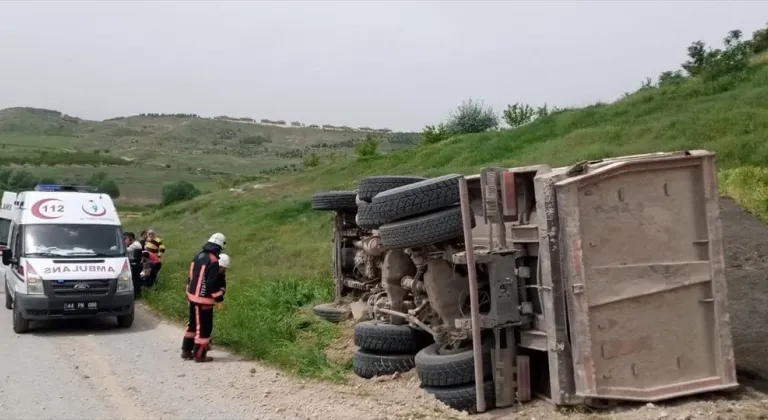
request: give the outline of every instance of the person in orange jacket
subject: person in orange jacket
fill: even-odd
[[[214,233],[190,263],[189,276],[186,291],[189,307],[189,317],[186,331],[183,338],[181,358],[188,360],[193,359],[197,362],[209,362],[214,359],[207,355],[210,348],[211,336],[213,328],[213,317],[214,307],[223,301],[226,288],[225,278],[222,278],[222,273],[229,267],[229,257],[221,252],[226,245],[226,237],[220,233]]]

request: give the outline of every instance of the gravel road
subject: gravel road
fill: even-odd
[[[116,329],[114,320],[37,324],[33,332],[23,335],[14,334],[11,327],[11,312],[0,308],[0,419],[200,419],[264,419],[275,420],[314,419],[355,420],[364,419],[451,418],[455,416],[426,394],[413,396],[419,385],[401,382],[352,381],[348,384],[339,385],[300,380],[255,362],[248,361],[215,348],[210,354],[217,359],[212,363],[199,365],[179,358],[182,329],[178,326],[161,321],[140,307],[134,326],[129,330]]]

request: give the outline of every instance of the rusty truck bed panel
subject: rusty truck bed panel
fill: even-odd
[[[718,215],[718,199],[713,154],[695,152],[689,155],[650,156],[604,162],[580,175],[564,178],[555,184],[564,287],[567,301],[576,392],[578,396],[653,401],[707,391],[737,386],[727,308],[722,245]]]

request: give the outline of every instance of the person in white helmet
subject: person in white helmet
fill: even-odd
[[[223,301],[225,287],[221,281],[221,266],[230,264],[228,255],[223,264],[221,260],[223,250],[226,246],[226,237],[220,233],[214,233],[190,263],[188,283],[186,292],[189,304],[189,318],[182,345],[182,358],[186,360],[193,359],[197,362],[209,362],[214,359],[207,355],[210,345],[213,326],[213,314],[215,305]]]

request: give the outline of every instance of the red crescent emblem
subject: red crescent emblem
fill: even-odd
[[[50,220],[55,219],[62,217],[60,215],[54,216],[50,216],[46,215],[41,212],[41,207],[49,202],[61,202],[61,200],[50,198],[46,198],[48,199],[44,199],[37,201],[31,208],[31,214],[37,218]]]
[[[99,217],[103,216],[107,213],[106,208],[102,206],[101,211],[98,211],[98,206],[94,201],[90,200],[88,203],[92,204],[94,211],[92,212],[86,209],[87,204],[82,205],[82,210],[87,214],[94,217]]]

